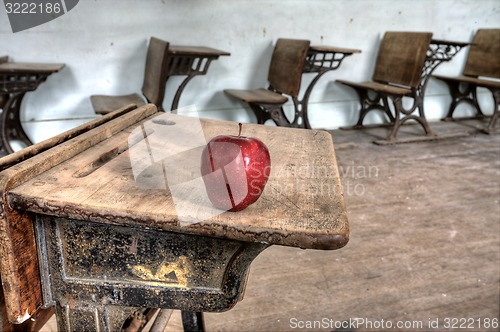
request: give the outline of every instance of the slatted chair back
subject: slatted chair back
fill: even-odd
[[[469,76],[478,77],[480,76],[496,78],[500,78],[500,29],[479,29],[474,36],[468,55],[463,74]]]
[[[307,55],[310,43],[310,41],[306,40],[284,39],[282,38],[277,40],[273,53],[269,69],[268,78],[271,87],[284,94],[295,97],[298,96],[301,83],[302,72]]]
[[[386,32],[382,40],[379,50],[376,62],[376,67],[372,79],[374,81],[408,87],[416,89],[420,83],[421,79],[422,70],[425,63],[426,56],[433,33],[423,32]]]
[[[168,51],[169,43],[151,36],[148,48],[145,67],[144,82],[143,80],[142,92],[148,101],[149,102],[161,107],[164,97],[166,84],[167,74],[166,66],[168,65]]]

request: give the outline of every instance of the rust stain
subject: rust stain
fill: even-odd
[[[160,266],[155,273],[150,269],[141,265],[136,265],[132,267],[132,273],[138,277],[144,280],[149,281],[157,281],[170,283],[174,283],[184,287],[188,285],[188,277],[191,271],[189,262],[186,256],[181,256],[174,262],[163,262]]]

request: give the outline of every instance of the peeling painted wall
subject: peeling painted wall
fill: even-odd
[[[347,58],[339,69],[325,75],[316,86],[310,98],[310,121],[314,128],[334,128],[355,122],[358,106],[356,96],[353,90],[334,82],[338,78],[362,81],[371,78],[380,37],[386,30],[432,31],[435,38],[468,42],[479,27],[500,27],[500,3],[496,0],[339,0],[207,0],[203,1],[185,0],[99,0],[91,1],[83,0],[70,12],[48,23],[17,33],[12,33],[4,8],[0,8],[0,55],[9,55],[13,61],[28,62],[61,62],[66,64],[65,70],[53,75],[35,91],[27,94],[23,103],[22,119],[29,136],[37,142],[95,117],[89,99],[91,94],[122,94],[140,91],[147,43],[150,36],[155,36],[179,45],[204,45],[231,52],[231,57],[222,57],[212,64],[207,75],[194,78],[188,85],[180,101],[180,107],[195,104],[202,117],[254,122],[254,115],[240,103],[225,96],[221,90],[228,88],[243,88],[266,87],[267,70],[274,42],[279,37],[310,39],[311,43],[361,49],[362,53]],[[429,118],[436,119],[444,114],[451,100],[443,83],[432,80],[428,86],[425,102],[426,112]],[[434,73],[454,75],[461,72],[467,53],[465,49],[450,62],[442,64]],[[164,108],[169,108],[180,79],[174,78],[168,82]],[[484,90],[481,94],[481,102],[492,109],[491,96]],[[471,111],[465,106],[459,109],[464,115]],[[304,83],[308,83],[313,75],[304,76]],[[378,116],[374,114],[367,120],[378,121]]]

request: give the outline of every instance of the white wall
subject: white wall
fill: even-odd
[[[462,41],[468,41],[479,27],[500,27],[500,2],[496,0],[252,0],[81,0],[75,8],[63,16],[45,24],[22,32],[12,33],[4,8],[0,8],[0,55],[9,55],[12,60],[22,62],[59,62],[67,64],[62,71],[53,75],[35,91],[26,95],[22,113],[23,123],[30,137],[37,142],[94,117],[89,98],[90,94],[120,94],[140,91],[147,43],[150,36],[156,36],[173,44],[209,46],[231,52],[231,57],[222,57],[211,65],[208,75],[195,78],[188,85],[180,101],[180,107],[195,104],[201,116],[251,122],[255,121],[253,114],[240,103],[225,96],[221,90],[228,88],[242,88],[265,87],[267,71],[274,41],[280,37],[309,39],[314,44],[330,45],[361,49],[362,53],[347,58],[338,70],[328,73],[319,81],[310,99],[310,120],[314,128],[333,128],[355,122],[358,106],[356,96],[351,89],[334,82],[337,78],[363,81],[371,76],[378,44],[383,32],[390,30],[419,31],[432,31],[435,38]],[[429,118],[436,119],[444,114],[450,101],[445,84],[432,80],[428,86],[425,102],[426,112]],[[454,75],[461,72],[467,51],[463,50],[451,62],[442,64],[434,73]],[[165,108],[169,110],[173,94],[179,81],[175,79],[168,83]],[[489,93],[483,92],[482,100],[488,108],[491,102]],[[461,113],[470,112],[465,105]],[[307,75],[304,82],[308,82],[311,76]]]

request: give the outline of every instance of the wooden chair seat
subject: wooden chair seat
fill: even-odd
[[[110,110],[115,110],[120,108],[126,105],[132,104],[138,107],[146,104],[145,100],[139,95],[134,93],[129,95],[117,96],[99,95],[95,95],[91,96],[91,102],[95,113],[102,115],[110,113]]]
[[[149,42],[145,65],[145,69],[143,81],[142,91],[144,98],[136,93],[125,95],[114,96],[100,95],[94,95],[90,97],[95,113],[103,115],[130,104],[134,104],[137,106],[141,106],[147,103],[154,103],[159,110],[163,111],[163,105],[167,76],[168,54],[169,43],[155,37],[151,37]]]
[[[262,88],[261,89],[249,90],[240,90],[230,89],[224,90],[225,93],[239,99],[244,102],[249,103],[267,104],[278,105],[282,105],[288,101],[288,97],[272,91]]]
[[[309,40],[282,39],[278,39],[274,49],[268,73],[268,78],[269,86],[267,90],[262,88],[242,90],[229,89],[223,90],[226,94],[248,104],[255,114],[259,124],[263,124],[268,120],[272,120],[279,126],[285,126],[289,127],[294,125],[286,117],[283,110],[283,105],[291,98],[294,102],[295,107],[299,106],[298,98],[301,82],[302,73],[310,44]]]
[[[350,86],[357,89],[365,89],[373,91],[378,93],[396,95],[401,95],[403,96],[412,94],[412,90],[409,88],[402,87],[388,84],[371,81],[367,81],[358,83],[342,80],[337,80],[337,82]]]
[[[449,76],[435,75],[432,76],[436,78],[445,81],[461,82],[475,85],[475,86],[487,88],[492,89],[500,89],[500,81],[496,81],[491,79],[474,77],[462,75],[453,77]]]
[[[484,131],[490,132],[493,128],[500,113],[500,63],[499,59],[500,49],[500,29],[479,29],[476,33],[473,39],[462,75],[454,76],[432,75],[436,78],[446,83],[452,98],[447,114],[443,120],[452,120],[454,111],[459,104],[463,103],[467,103],[475,109],[476,113],[474,117],[481,118],[485,116],[481,108],[477,98],[477,88],[481,87],[489,89],[492,95],[494,102],[494,108],[491,119]]]

